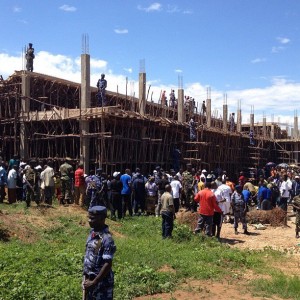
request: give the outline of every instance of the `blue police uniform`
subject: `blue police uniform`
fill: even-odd
[[[110,233],[107,224],[101,231],[94,232],[94,229],[91,230],[86,243],[86,251],[84,259],[83,275],[89,280],[93,280],[100,272],[105,263],[112,260],[116,249],[114,242]],[[106,300],[113,299],[114,274],[111,269],[108,274],[96,285],[92,288],[87,290],[86,295],[86,300]],[[94,206],[87,211],[90,213],[101,215],[102,214],[106,215],[107,211],[105,207],[101,206]]]

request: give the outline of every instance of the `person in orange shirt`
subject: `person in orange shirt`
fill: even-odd
[[[227,176],[226,179],[226,185],[227,185],[231,188],[232,192],[233,193],[235,189],[235,185],[232,181],[231,182]]]
[[[211,182],[207,182],[204,189],[200,191],[195,195],[194,200],[195,202],[199,203],[199,210],[198,208],[199,217],[198,221],[197,226],[194,232],[197,233],[201,232],[205,227],[205,234],[209,236],[212,236],[212,228],[213,216],[215,211],[221,213],[222,213],[222,211],[219,206],[218,206],[216,197],[212,191],[210,190],[211,188]]]

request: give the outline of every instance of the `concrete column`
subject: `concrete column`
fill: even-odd
[[[25,124],[23,120],[23,116],[24,118],[30,110],[30,98],[29,100],[30,94],[30,76],[26,75],[25,71],[22,75],[22,87],[21,85],[22,90],[21,109],[20,133],[20,157],[24,159],[25,161],[28,160],[28,148],[27,136],[25,128]]]
[[[272,123],[271,128],[270,138],[273,139],[274,139],[275,135],[275,127]]]
[[[253,130],[254,132],[254,114],[250,114],[250,130]]]
[[[294,139],[298,139],[299,138],[298,123],[298,118],[296,115],[294,118],[294,126],[293,135]]]
[[[228,130],[228,125],[227,127],[228,119],[228,106],[227,104],[223,104],[223,130],[227,132]]]
[[[182,89],[178,89],[178,103],[177,107],[178,113],[178,121],[182,123],[186,121],[185,119],[184,108],[184,90]]]
[[[142,72],[143,73],[139,73],[139,113],[143,116],[145,115],[146,101],[146,73]]]
[[[263,117],[263,128],[262,129],[263,133],[263,137],[266,138],[267,136],[266,121],[266,117]]]
[[[206,115],[207,127],[211,127],[211,99],[207,99],[206,102]]]
[[[239,134],[242,130],[242,116],[241,109],[238,109],[237,112],[237,132],[239,132]]]
[[[80,107],[81,113],[85,112],[87,108],[90,108],[91,104],[91,100],[90,77],[90,54],[81,54],[81,92]],[[80,154],[81,161],[84,165],[84,170],[88,175],[89,169],[89,158],[90,160],[89,146],[90,140],[87,134],[89,134],[89,121],[85,119],[80,118],[79,122],[80,134],[81,132],[80,142],[81,156]]]

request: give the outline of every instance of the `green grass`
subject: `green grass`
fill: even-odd
[[[131,299],[136,296],[171,291],[180,283],[195,279],[210,279],[217,280],[225,277],[233,280],[249,269],[258,274],[267,274],[271,276],[269,280],[255,280],[249,284],[253,291],[262,295],[276,295],[293,299],[299,299],[300,291],[300,285],[299,278],[271,272],[264,258],[267,254],[269,260],[280,260],[284,255],[269,249],[262,251],[243,251],[230,248],[226,245],[221,244],[215,239],[192,234],[186,226],[175,226],[173,239],[161,240],[161,219],[152,217],[135,217],[124,220],[120,224],[108,221],[111,230],[119,233],[114,236],[117,248],[113,264],[115,275],[115,300],[122,300]],[[6,210],[8,215],[29,214],[40,214],[50,222],[55,225],[48,228],[41,228],[30,225],[38,237],[35,242],[24,243],[14,237],[7,242],[0,242],[0,299],[7,300],[31,299],[36,300],[81,299],[81,283],[82,261],[84,253],[85,243],[89,230],[88,225],[82,226],[82,222],[87,220],[85,215],[62,213],[58,217],[48,216],[46,211],[38,211],[33,208],[25,210],[22,203],[14,206],[0,205],[0,209]],[[0,218],[0,228],[3,226]],[[161,272],[162,267],[167,271]]]

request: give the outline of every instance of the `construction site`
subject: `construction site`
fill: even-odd
[[[100,167],[108,173],[114,170],[124,171],[125,167],[132,169],[139,167],[145,172],[151,172],[157,164],[167,171],[176,165],[184,168],[187,163],[191,163],[196,169],[225,170],[232,176],[240,170],[251,167],[263,167],[268,161],[298,165],[299,142],[298,131],[298,117],[294,116],[294,127],[290,135],[275,122],[267,123],[265,117],[261,123],[255,122],[254,112],[250,116],[250,123],[242,124],[242,110],[238,107],[234,129],[230,125],[228,119],[228,105],[223,103],[223,118],[214,118],[211,111],[212,101],[208,92],[205,113],[187,109],[184,103],[184,90],[180,84],[178,90],[177,108],[173,108],[162,104],[146,100],[146,71],[139,72],[139,96],[135,97],[107,91],[106,95],[109,106],[97,107],[96,95],[98,89],[90,86],[90,55],[85,53],[81,55],[81,84],[50,76],[22,70],[16,71],[5,80],[0,81],[0,149],[3,159],[7,161],[16,153],[25,161],[35,158],[45,163],[50,157],[59,163],[66,157],[70,157],[75,161],[84,163],[85,172],[92,168]],[[192,115],[197,123],[197,140],[190,142],[188,122]],[[254,146],[249,143],[249,130],[254,132]],[[175,149],[181,156],[174,157]]]

